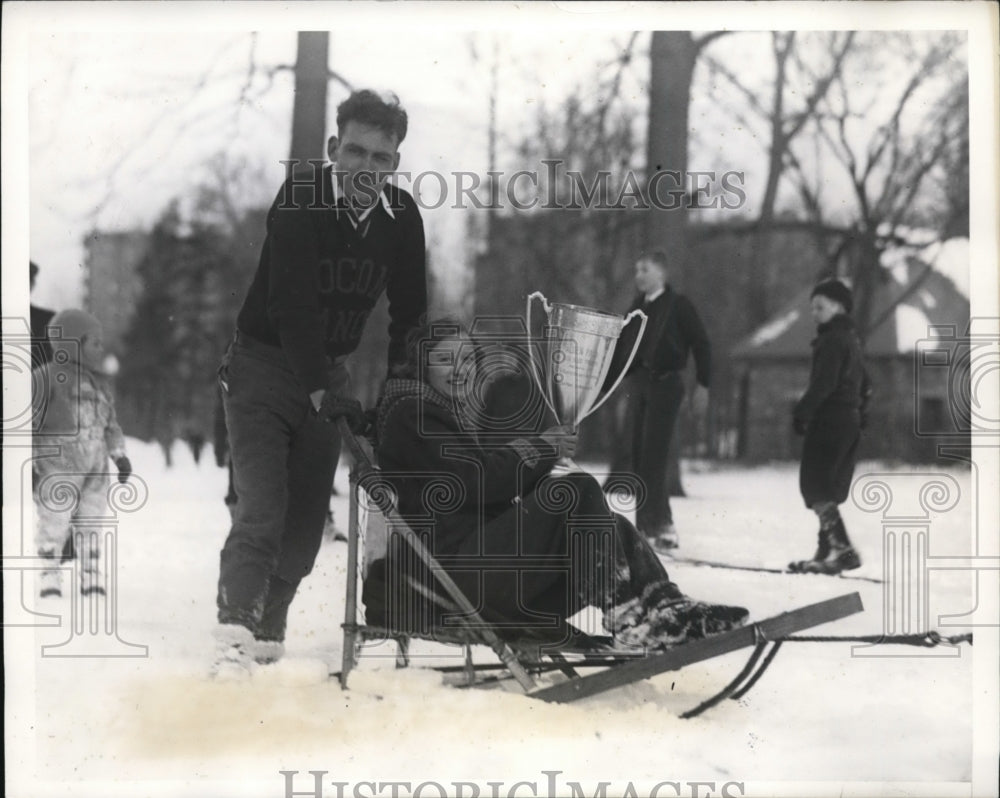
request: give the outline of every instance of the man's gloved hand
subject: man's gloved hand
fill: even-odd
[[[797,416],[793,416],[792,424],[794,432],[798,435],[804,435],[807,430],[808,424],[806,420]]]
[[[339,418],[344,417],[351,431],[357,434],[363,433],[367,425],[367,420],[361,403],[353,397],[337,394],[331,391],[325,391],[318,412],[320,419],[331,423],[336,422]]]
[[[132,472],[132,466],[128,457],[123,455],[113,460],[118,470],[118,474],[117,476],[119,483],[125,484]]]

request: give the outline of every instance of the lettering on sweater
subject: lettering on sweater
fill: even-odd
[[[369,310],[343,310],[341,311],[330,311],[327,317],[326,331],[327,331],[327,344],[341,344],[352,343],[360,339],[364,330],[369,314]]]
[[[380,296],[385,289],[387,281],[387,269],[384,264],[377,264],[370,258],[359,259],[352,256],[343,256],[335,259],[322,259],[319,264],[318,286],[320,294],[327,295],[335,293],[341,295],[364,297],[373,302]]]

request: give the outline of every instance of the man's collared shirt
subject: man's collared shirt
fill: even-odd
[[[331,175],[334,204],[340,208],[344,208],[348,210],[347,216],[355,230],[358,230],[360,225],[365,222],[377,205],[373,202],[358,215],[346,198],[342,197],[335,168]],[[380,203],[390,218],[395,220],[395,216],[383,186],[379,196]],[[362,236],[366,233],[367,225],[365,229],[360,231]]]

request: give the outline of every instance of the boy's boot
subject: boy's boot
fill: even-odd
[[[853,570],[860,567],[861,559],[851,544],[841,517],[835,504],[825,503],[816,509],[821,519],[821,535],[826,531],[827,543],[827,552],[818,551],[813,560],[801,562],[796,570],[803,573],[813,573],[835,575],[846,570]]]
[[[251,678],[252,654],[254,643],[254,635],[250,630],[239,624],[227,624],[219,623],[213,632],[216,643],[215,659],[210,673],[213,678],[219,681],[246,681]]]
[[[106,594],[103,571],[101,567],[100,547],[99,543],[101,532],[84,533],[78,535],[79,549],[77,553],[80,572],[80,593],[85,596],[96,595],[102,596]]]
[[[38,574],[38,594],[40,598],[55,597],[62,597],[62,572],[59,567],[54,549],[41,549],[38,556],[46,561],[46,565]]]
[[[842,520],[839,516],[830,533],[830,550],[824,559],[811,563],[807,572],[835,575],[843,571],[858,569],[861,565],[861,559],[849,540]]]
[[[830,529],[821,526],[818,533],[818,541],[816,551],[811,559],[790,562],[787,569],[792,572],[799,573],[806,572],[807,567],[812,564],[824,561],[828,557],[830,550]]]

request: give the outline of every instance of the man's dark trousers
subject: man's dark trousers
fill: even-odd
[[[279,348],[259,343],[239,333],[226,355],[220,371],[236,492],[239,497],[231,530],[221,553],[217,603],[219,622],[244,625],[260,638],[283,640],[288,607],[302,578],[311,571],[321,542],[340,445],[336,425],[321,421],[313,410],[308,393],[295,376]],[[342,359],[330,368],[330,389],[348,387],[350,379]]]
[[[684,382],[679,372],[668,372],[662,375],[654,375],[648,369],[640,368],[629,377],[627,388],[629,394],[628,417],[632,439],[632,470],[645,486],[645,500],[637,507],[636,526],[646,536],[655,536],[668,524],[673,522],[667,487],[668,454],[676,422],[685,393]]]

